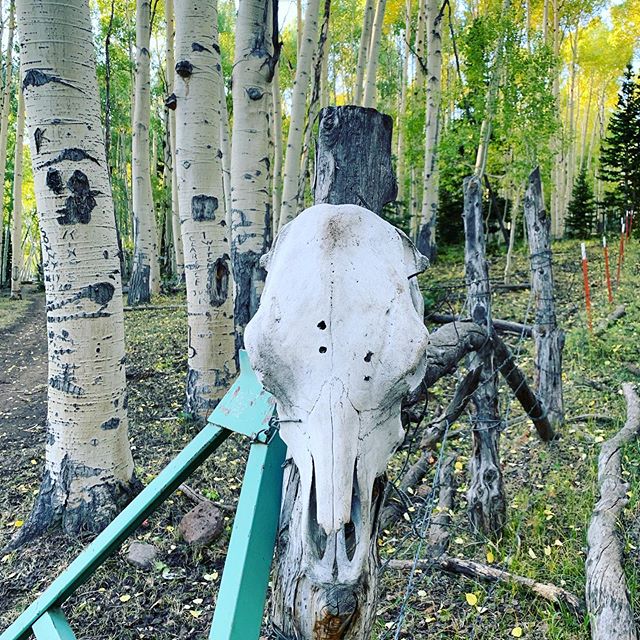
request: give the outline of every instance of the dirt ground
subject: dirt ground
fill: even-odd
[[[619,391],[621,382],[640,380],[625,364],[640,361],[640,308],[635,285],[640,268],[638,247],[630,248],[615,301],[627,304],[627,316],[598,338],[589,337],[585,329],[578,244],[565,243],[558,248],[556,274],[559,317],[568,335],[565,350],[565,400],[568,419],[558,442],[542,444],[502,384],[500,394],[505,427],[501,437],[501,455],[508,505],[508,524],[503,539],[490,542],[470,530],[466,513],[467,466],[470,450],[469,415],[451,427],[462,435],[433,452],[433,466],[397,525],[379,534],[381,558],[411,559],[423,552],[424,516],[433,510],[433,470],[444,453],[456,453],[456,498],[452,513],[450,554],[487,563],[544,582],[552,582],[582,597],[584,588],[585,533],[596,496],[595,473],[599,443],[620,428],[625,414]],[[79,640],[207,638],[233,518],[227,516],[225,533],[214,545],[196,551],[179,538],[176,525],[193,504],[177,491],[65,605],[64,610]],[[24,302],[14,306],[0,298],[0,631],[6,627],[91,540],[86,536],[70,539],[55,532],[9,554],[1,551],[28,515],[42,474],[46,412],[46,343],[42,294],[29,291]],[[588,640],[587,621],[515,587],[483,583],[430,570],[418,571],[410,582],[408,571],[383,570],[374,636],[378,640],[504,639],[514,637],[555,640]],[[157,310],[126,313],[130,434],[137,476],[147,485],[199,429],[182,414],[186,360],[186,314],[183,295],[159,298]],[[190,478],[189,484],[210,498],[233,507],[239,495],[247,446],[241,438],[232,438]],[[631,595],[637,612],[640,608],[640,525],[640,445],[625,450],[624,473],[630,482],[629,499],[621,529]],[[443,256],[421,281],[426,303],[444,312],[460,310],[465,291],[460,255]],[[529,291],[500,292],[494,297],[496,317],[519,321],[532,316]],[[151,571],[136,570],[125,561],[129,541],[152,542],[159,550],[158,560]],[[397,481],[406,463],[414,462],[421,431],[413,429],[389,466],[390,480]],[[591,270],[595,324],[609,313],[599,261],[594,260]],[[456,379],[449,377],[430,389],[428,418],[447,402]],[[532,342],[511,337],[509,341],[525,373],[533,376]],[[515,282],[527,282],[528,259],[523,253],[516,256]],[[492,278],[500,279],[504,262],[500,256],[492,260]],[[586,415],[605,417],[605,422],[574,418]],[[598,251],[595,240],[589,247],[592,256]]]

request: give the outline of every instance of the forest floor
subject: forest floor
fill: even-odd
[[[615,304],[625,303],[627,315],[598,337],[586,331],[578,243],[557,243],[554,258],[559,319],[567,334],[564,375],[565,406],[568,420],[556,442],[542,444],[503,383],[499,389],[505,427],[501,437],[501,454],[508,504],[506,535],[498,542],[486,541],[471,531],[466,514],[467,465],[470,447],[469,418],[465,414],[452,429],[462,429],[462,436],[443,445],[447,453],[456,452],[456,491],[452,515],[450,555],[475,559],[539,581],[553,583],[583,597],[586,531],[596,496],[596,466],[600,443],[620,428],[626,413],[619,386],[625,381],[640,382],[637,369],[625,365],[640,362],[640,303],[636,292],[640,277],[640,252],[634,240],[627,253]],[[131,538],[151,542],[159,548],[158,562],[146,573],[126,563],[127,542],[63,607],[80,640],[110,640],[204,638],[208,632],[230,532],[231,517],[224,535],[211,547],[195,551],[178,538],[177,523],[193,505],[178,491]],[[410,583],[408,570],[383,569],[375,636],[376,640],[458,638],[488,640],[518,637],[535,639],[584,640],[590,637],[586,621],[523,590],[446,575],[436,569],[418,571]],[[43,463],[46,374],[46,351],[41,294],[31,294],[17,306],[0,297],[0,550],[27,518],[37,491]],[[180,295],[158,299],[154,304],[171,308],[126,313],[131,439],[138,477],[147,484],[199,429],[182,414],[186,352],[186,311],[174,307],[184,301]],[[54,533],[16,551],[0,555],[0,631],[61,572],[91,538],[69,539]],[[381,559],[421,557],[421,538],[433,506],[432,482],[438,459],[445,453],[442,447],[433,455],[433,468],[398,525],[380,533]],[[623,473],[631,485],[620,533],[624,543],[627,575],[635,610],[640,613],[640,444],[634,443],[625,450]],[[188,482],[209,498],[233,505],[238,499],[247,444],[233,437]],[[460,312],[465,294],[461,254],[446,252],[420,280],[429,308]],[[496,291],[493,316],[518,321],[532,318],[529,290]],[[606,299],[600,244],[589,242],[595,325],[611,311]],[[411,429],[406,442],[390,463],[389,476],[394,481],[415,457],[421,432]],[[447,401],[455,382],[454,375],[431,388],[426,422]],[[533,375],[532,340],[509,338],[521,368]],[[528,259],[523,251],[517,254],[512,282],[528,282]],[[501,281],[505,258],[491,257],[491,281]],[[606,420],[572,420],[585,414],[599,415]]]

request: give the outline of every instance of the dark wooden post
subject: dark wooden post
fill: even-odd
[[[478,530],[493,538],[499,537],[504,529],[506,509],[503,482],[499,459],[498,447],[501,422],[498,406],[495,369],[489,339],[487,346],[470,356],[469,368],[482,367],[481,379],[472,399],[476,409],[472,433],[472,455],[470,461],[470,487],[468,493],[469,513],[472,524]],[[465,269],[470,316],[473,322],[483,327],[490,337],[493,332],[491,313],[491,295],[485,249],[481,183],[477,177],[465,178],[464,188]]]
[[[558,327],[555,310],[550,231],[551,220],[545,208],[539,167],[530,174],[524,201],[524,211],[530,251],[532,293],[535,301],[536,315],[533,333],[535,344],[535,364],[537,395],[544,404],[552,426],[556,428],[564,422],[562,379],[562,355],[565,339],[564,331]]]
[[[397,185],[391,162],[392,118],[373,109],[353,106],[323,108],[321,112],[316,157],[316,168],[314,180],[314,203],[345,204],[355,204],[380,214],[385,204],[394,201],[397,195]]]

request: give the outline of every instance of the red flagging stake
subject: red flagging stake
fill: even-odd
[[[621,217],[621,230],[617,268],[616,286],[619,287],[620,285],[621,271],[621,267],[623,262],[624,256],[625,225],[625,219]]]
[[[602,238],[603,249],[604,255],[605,273],[609,304],[613,304],[613,297],[611,280],[610,273],[610,269],[608,248],[606,238],[604,235]]]
[[[585,301],[587,318],[588,328],[590,333],[593,333],[592,321],[591,302],[590,289],[588,275],[588,267],[587,260],[585,243],[581,243],[583,277],[585,294]]]

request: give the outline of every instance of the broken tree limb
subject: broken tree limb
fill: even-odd
[[[187,498],[196,504],[205,503],[210,503],[212,504],[221,510],[232,513],[236,511],[235,507],[218,502],[210,500],[183,482],[178,488]]]
[[[507,333],[519,336],[532,337],[532,327],[520,323],[498,319],[493,319],[493,328],[499,333]],[[436,323],[441,324],[464,320],[464,319],[457,315],[449,314],[431,313],[426,315],[425,320]]]
[[[517,366],[514,358],[508,347],[495,333],[492,338],[493,350],[496,366],[512,390],[534,425],[542,441],[550,441],[556,437],[546,411],[539,399],[529,386],[523,373]]]
[[[478,367],[467,374],[457,387],[451,400],[445,411],[427,428],[420,442],[422,453],[418,461],[411,465],[403,477],[397,489],[395,498],[387,503],[382,512],[381,521],[381,529],[386,529],[398,520],[405,510],[405,506],[410,500],[408,493],[409,489],[415,487],[422,481],[431,465],[432,451],[437,443],[441,441],[448,426],[455,422],[464,410],[473,392],[478,386],[482,368]],[[453,434],[449,433],[448,438],[452,438]]]
[[[620,305],[615,308],[613,312],[606,317],[595,329],[595,334],[599,335],[603,333],[612,325],[618,320],[626,315],[626,309],[624,305]]]
[[[469,464],[470,480],[467,495],[470,521],[475,529],[493,538],[499,538],[503,531],[506,519],[506,503],[498,447],[501,422],[498,406],[498,398],[493,359],[489,348],[484,348],[472,354],[468,360],[471,367],[483,365],[479,388],[473,393],[473,403],[476,409],[472,432],[472,451]],[[491,294],[485,250],[484,223],[482,212],[482,192],[479,177],[473,176],[464,181],[465,274],[468,294],[468,303],[471,319],[486,331],[487,335],[492,337]]]
[[[470,560],[443,555],[439,558],[434,560],[418,560],[418,568],[426,570],[434,566],[448,573],[465,576],[473,579],[518,586],[527,588],[537,595],[555,604],[561,604],[566,606],[581,619],[584,611],[584,604],[577,596],[566,590],[549,583],[539,583],[530,578],[513,574],[503,570]],[[413,560],[392,560],[387,564],[389,568],[404,570],[412,568]]]
[[[627,404],[627,419],[625,425],[615,436],[603,443],[598,460],[598,482],[600,497],[594,509],[587,533],[586,586],[585,590],[587,607],[591,624],[591,640],[638,640],[626,579],[623,567],[623,549],[616,530],[617,520],[627,502],[628,485],[621,478],[621,463],[623,447],[637,438],[640,430],[640,401],[631,384],[625,383],[623,389]]]
[[[551,220],[545,209],[539,167],[530,174],[524,201],[524,212],[530,251],[532,290],[536,308],[536,315],[534,328],[536,383],[538,396],[545,404],[551,423],[555,428],[563,423],[564,417],[562,381],[562,355],[565,339],[564,332],[558,327],[555,310],[550,231]]]
[[[451,520],[451,511],[456,489],[454,474],[454,467],[457,457],[457,453],[451,453],[442,461],[437,480],[439,491],[439,500],[429,528],[428,539],[429,557],[440,557],[447,551],[449,543]]]

